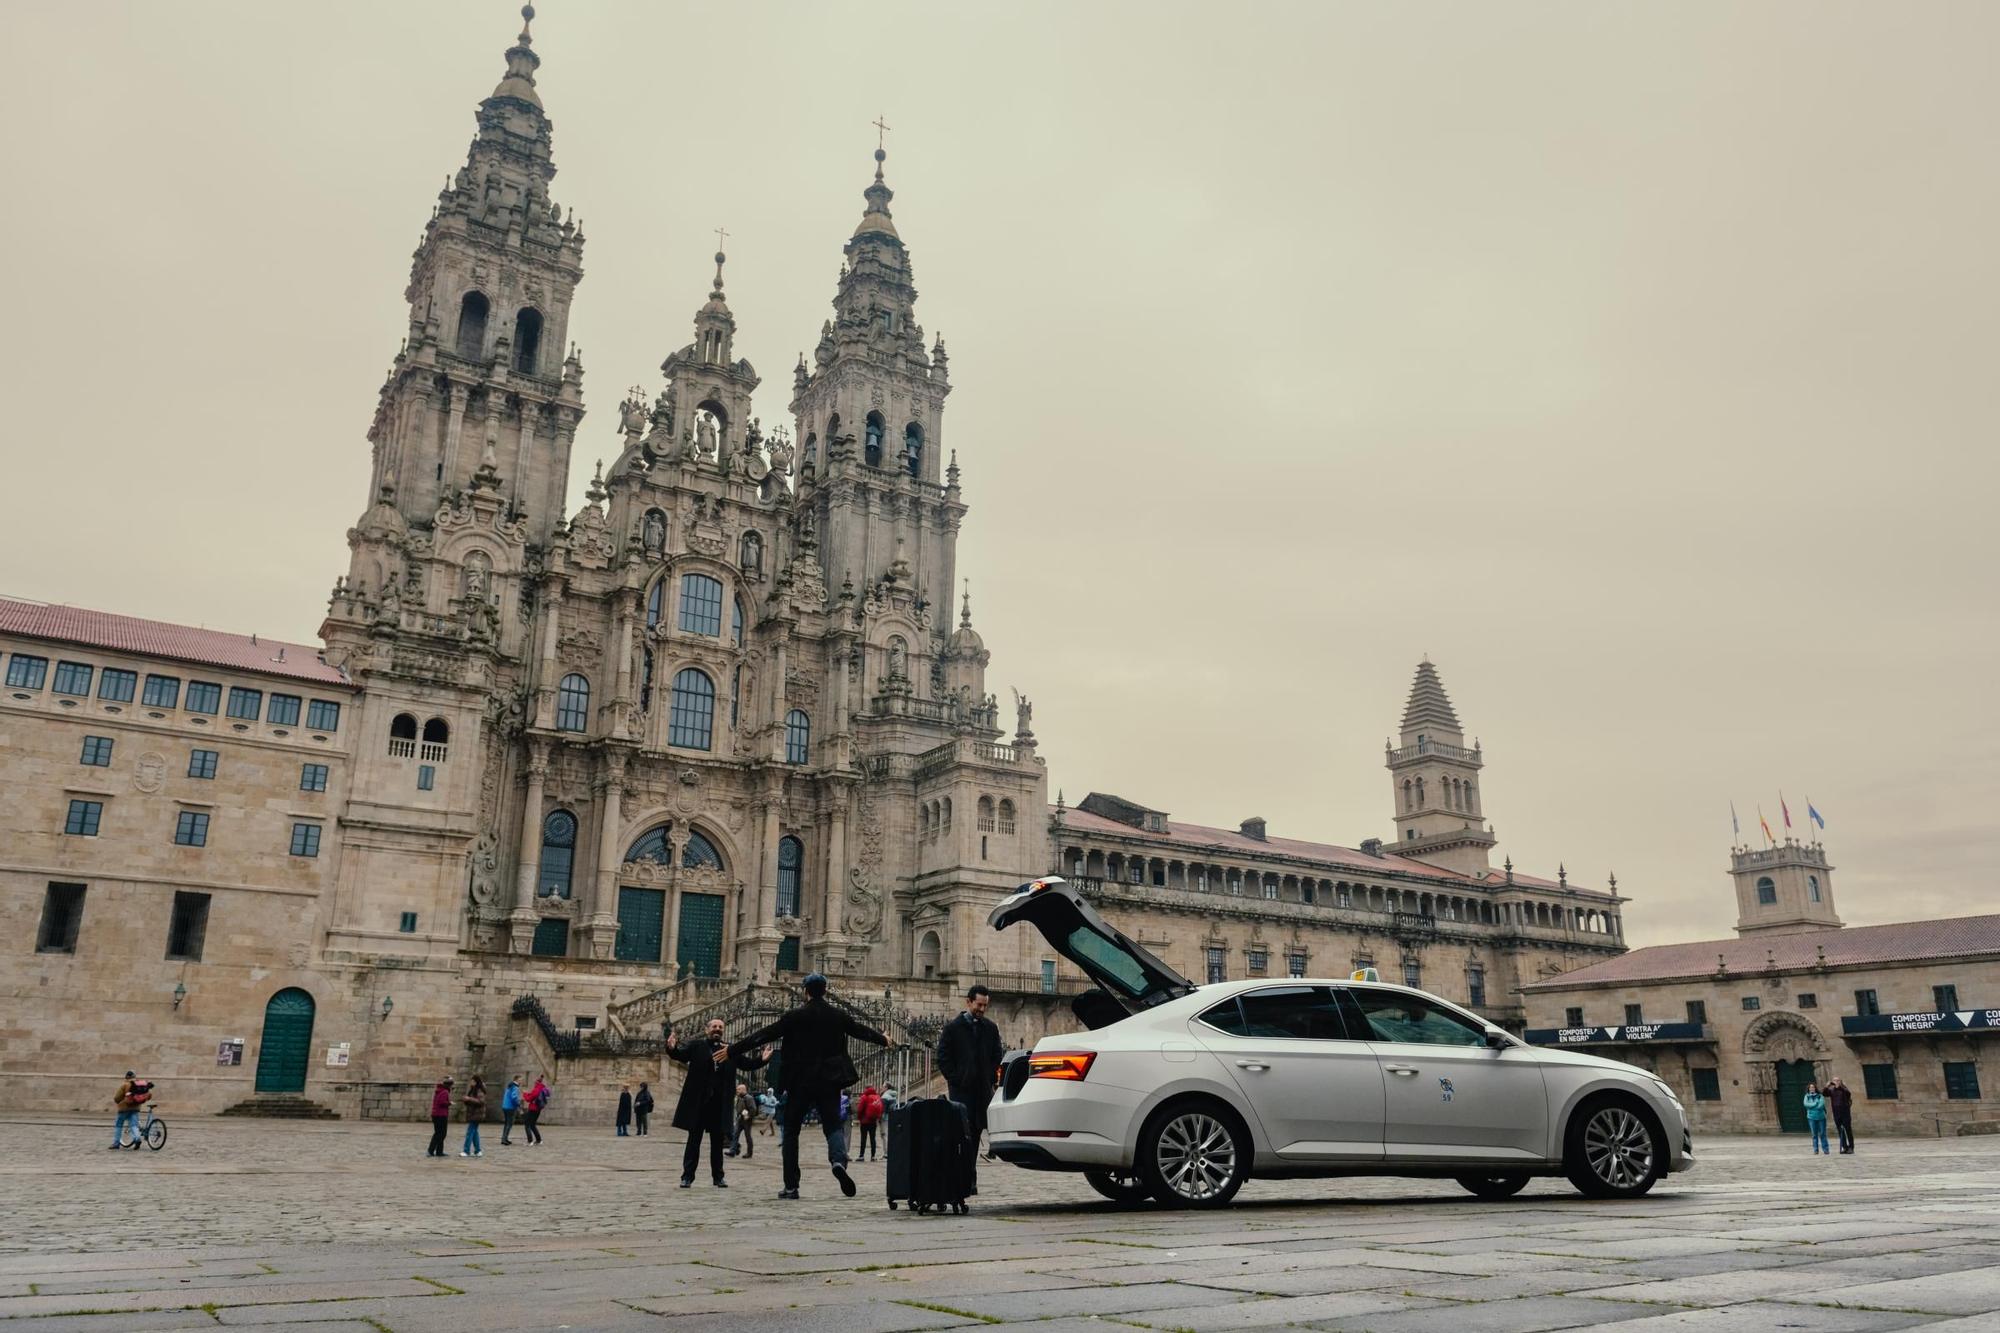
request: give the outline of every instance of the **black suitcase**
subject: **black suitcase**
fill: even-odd
[[[906,1200],[915,1213],[949,1210],[961,1214],[967,1211],[967,1199],[976,1193],[974,1147],[965,1107],[939,1096],[912,1102],[888,1112],[885,1181],[889,1209]]]

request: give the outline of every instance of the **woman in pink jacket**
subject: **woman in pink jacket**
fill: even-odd
[[[444,1147],[451,1107],[453,1079],[447,1075],[434,1088],[431,1106],[431,1118],[433,1129],[427,1156],[442,1158],[445,1154]]]

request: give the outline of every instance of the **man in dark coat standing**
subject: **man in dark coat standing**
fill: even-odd
[[[716,1187],[726,1188],[723,1163],[725,1135],[729,1134],[737,1072],[758,1069],[768,1060],[768,1049],[760,1055],[734,1051],[723,1042],[724,1022],[719,1018],[709,1019],[705,1035],[682,1047],[676,1033],[669,1033],[666,1055],[688,1067],[672,1122],[674,1128],[688,1132],[680,1188],[690,1188],[700,1163],[702,1139],[709,1139],[712,1180]],[[740,1044],[752,1048],[759,1043],[751,1042]]]
[[[1837,1076],[1827,1083],[1824,1093],[1828,1109],[1838,1132],[1841,1153],[1852,1153],[1854,1149],[1852,1121],[1852,1092]]]
[[[730,1056],[775,1041],[783,1043],[778,1082],[784,1096],[781,1105],[783,1187],[779,1199],[799,1199],[799,1130],[809,1112],[816,1111],[827,1142],[829,1163],[844,1195],[852,1198],[857,1190],[846,1170],[848,1160],[844,1124],[840,1116],[841,1091],[860,1080],[846,1043],[850,1037],[884,1047],[890,1044],[884,1035],[826,1002],[827,978],[815,972],[803,981],[806,1002],[729,1047]]]
[[[985,986],[975,984],[967,991],[965,1011],[942,1028],[936,1051],[937,1065],[946,1082],[950,1099],[964,1105],[975,1146],[986,1125],[987,1111],[994,1092],[996,1072],[1005,1052],[997,1026],[985,1016],[990,1003],[990,992]]]

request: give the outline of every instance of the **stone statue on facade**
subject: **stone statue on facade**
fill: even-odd
[[[664,517],[658,510],[649,510],[645,516],[642,529],[642,542],[645,552],[650,555],[658,555],[662,553],[666,539],[666,525]]]
[[[701,458],[714,458],[718,451],[718,441],[713,418],[705,413],[697,417],[696,434],[696,457]]]

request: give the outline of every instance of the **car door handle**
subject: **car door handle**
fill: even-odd
[[[1269,1070],[1269,1065],[1263,1062],[1245,1059],[1240,1059],[1235,1062],[1237,1067],[1254,1072],[1260,1072]]]
[[[1397,1064],[1383,1065],[1384,1071],[1403,1076],[1414,1076],[1419,1072],[1416,1067]]]

